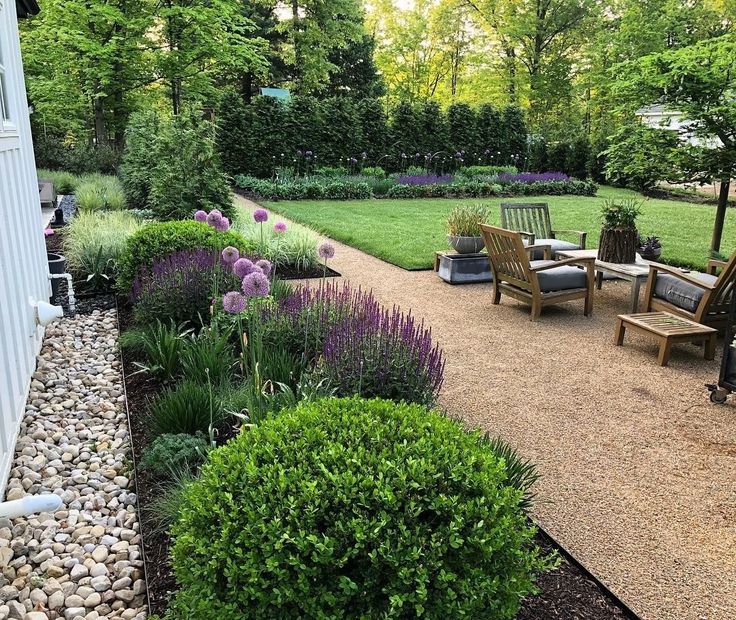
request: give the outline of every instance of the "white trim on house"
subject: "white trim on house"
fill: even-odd
[[[2,59],[7,118],[3,118],[0,129],[0,498],[4,491],[32,375],[44,331],[36,325],[34,302],[48,299],[50,288],[41,214],[19,40],[16,7],[12,2],[0,0],[0,52]]]

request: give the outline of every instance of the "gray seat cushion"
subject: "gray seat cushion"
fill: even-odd
[[[577,267],[565,265],[537,273],[539,283],[541,291],[546,293],[548,292],[581,288],[587,288],[587,271]],[[530,262],[530,266],[535,267],[544,266],[550,264],[554,264],[554,261],[546,260],[535,260]]]
[[[555,258],[557,252],[560,251],[581,249],[579,245],[559,239],[535,239],[535,245],[547,245],[551,246],[552,258]],[[544,250],[534,250],[531,257],[534,260],[540,260],[544,259]]]
[[[680,308],[689,312],[694,313],[704,295],[705,290],[689,282],[680,279],[673,275],[668,274],[658,273],[655,283],[654,292],[654,296],[664,300]],[[704,283],[712,285],[717,280],[717,276],[695,272],[689,272],[689,275]]]

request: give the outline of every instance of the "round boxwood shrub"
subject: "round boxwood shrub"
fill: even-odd
[[[254,253],[256,249],[255,243],[247,241],[241,234],[232,231],[220,232],[205,223],[189,220],[185,221],[155,222],[149,224],[128,239],[125,250],[119,260],[117,281],[120,292],[128,292],[139,270],[144,267],[151,267],[155,259],[180,251],[199,248],[218,251],[228,246],[235,246],[243,253]]]
[[[306,402],[243,433],[211,454],[200,479],[188,488],[174,529],[173,565],[180,588],[171,605],[172,617],[223,620],[290,618],[459,618],[510,619],[516,615],[521,597],[533,591],[534,575],[550,565],[531,542],[535,532],[520,507],[523,493],[510,483],[505,462],[478,433],[466,432],[461,425],[421,406],[355,398]]]

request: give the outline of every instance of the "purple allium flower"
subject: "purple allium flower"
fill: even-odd
[[[233,314],[237,314],[243,311],[246,305],[246,298],[240,293],[236,291],[227,292],[223,297],[223,307],[225,311]]]
[[[286,232],[287,228],[287,227],[286,223],[282,221],[279,221],[274,224],[274,232],[277,234],[282,234]]]
[[[246,258],[240,258],[233,264],[233,271],[237,277],[243,278],[252,272],[254,267],[253,262]]]
[[[214,209],[206,216],[206,220],[209,225],[215,227],[220,223],[222,219],[222,215],[220,211],[216,209]]]
[[[329,242],[323,242],[318,249],[318,255],[325,260],[334,258],[335,253],[335,249],[334,245]]]
[[[201,210],[197,210],[194,215],[194,220],[200,222],[206,222],[207,220],[207,214],[205,211]]]
[[[264,275],[269,276],[272,270],[272,266],[271,262],[265,259],[261,259],[255,262],[255,266],[261,270]]]
[[[240,257],[239,250],[232,246],[228,246],[222,250],[222,259],[224,263],[228,264],[232,264],[236,262]]]
[[[268,213],[265,209],[261,208],[257,208],[253,213],[253,218],[257,223],[262,223],[268,220]]]
[[[261,297],[269,294],[270,286],[268,278],[260,271],[254,271],[243,278],[242,285],[242,290],[247,297]]]
[[[214,226],[217,231],[222,232],[226,232],[230,229],[230,224],[229,219],[225,217],[221,217],[221,219]]]

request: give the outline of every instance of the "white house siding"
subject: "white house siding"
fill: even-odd
[[[0,118],[0,498],[3,493],[13,455],[14,446],[43,332],[35,323],[35,310],[31,303],[37,300],[48,300],[50,289],[38,191],[19,43],[15,2],[11,0],[0,0],[0,52],[5,75],[5,92],[9,123]]]

